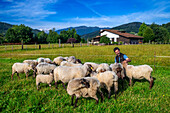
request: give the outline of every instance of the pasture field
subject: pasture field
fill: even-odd
[[[33,45],[27,45],[27,50],[14,49],[20,47],[16,45],[13,46],[13,50],[12,51],[8,45],[5,52],[5,46],[0,46],[0,85],[1,83],[0,92],[0,112],[170,112],[170,49],[170,45],[117,45],[120,49],[122,53],[126,54],[132,61],[128,64],[135,65],[149,64],[154,70],[152,75],[155,79],[153,88],[149,91],[149,83],[145,80],[137,81],[139,80],[133,81],[133,86],[131,87],[128,86],[128,79],[126,79],[125,83],[125,87],[124,91],[120,85],[119,88],[117,100],[114,99],[113,89],[111,99],[107,99],[107,90],[102,89],[105,98],[103,102],[99,101],[99,104],[95,104],[95,100],[90,98],[80,98],[77,103],[78,107],[74,108],[71,104],[71,98],[63,87],[61,83],[59,83],[58,89],[55,89],[53,81],[51,91],[47,84],[40,84],[41,87],[39,91],[37,91],[35,83],[35,78],[32,78],[32,71],[29,75],[28,79],[25,78],[25,74],[20,74],[21,79],[17,78],[16,73],[14,76],[14,81],[11,80],[11,68],[13,64],[17,62],[21,62],[26,59],[36,59],[39,57],[47,57],[53,60],[56,56],[74,56],[79,59],[83,62],[109,63],[108,64],[114,63],[115,52],[114,54],[113,49],[116,45],[104,46],[86,46],[86,45],[82,47],[76,46],[73,48],[65,45],[64,48],[59,48],[56,46],[50,49],[48,44],[42,46],[46,47],[40,50],[36,49]],[[99,100],[101,99],[98,94]]]

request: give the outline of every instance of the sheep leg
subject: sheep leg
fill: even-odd
[[[150,86],[150,90],[152,88],[153,84],[153,77],[151,77]]]
[[[78,97],[76,97],[75,103],[74,107],[77,107]]]
[[[73,93],[72,98],[71,104],[73,107],[73,103],[74,97],[75,95]]]
[[[124,89],[124,79],[122,77],[122,89]]]
[[[55,82],[55,86],[57,90],[58,89],[57,84],[57,82]]]
[[[64,89],[66,89],[65,84],[62,82]]]
[[[12,73],[11,78],[13,81],[13,76],[15,73],[16,72]]]
[[[36,73],[34,69],[33,74],[33,78],[35,78],[35,73]]]
[[[132,86],[132,79],[129,79],[129,86]]]
[[[18,79],[20,79],[19,74],[20,73],[17,73]]]
[[[51,88],[51,84],[49,84],[50,90]]]
[[[118,88],[118,82],[114,82],[114,87],[115,99],[116,99]]]
[[[115,90],[114,94],[115,92],[115,100],[117,96],[117,92]]]
[[[100,94],[101,98],[101,102],[103,102],[104,98],[102,91],[99,89],[98,91]]]
[[[111,96],[111,92],[110,88],[107,88],[108,92],[108,98],[109,100]]]
[[[26,74],[26,79],[28,79],[28,71]]]
[[[37,85],[37,90],[39,90],[39,82]]]

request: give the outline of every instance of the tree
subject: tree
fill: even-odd
[[[1,45],[4,41],[4,37],[2,33],[0,33],[0,43]]]
[[[38,39],[38,43],[46,43],[47,35],[44,31],[42,31],[37,34]]]
[[[58,42],[59,36],[57,32],[56,33],[54,27],[53,30],[49,30],[49,33],[46,40],[49,44],[50,41],[50,43],[54,43]]]
[[[9,42],[10,43],[18,42],[20,41],[16,38],[16,34],[14,30],[15,29],[9,28],[7,31],[6,35],[5,36],[5,37],[8,43]]]
[[[170,38],[170,37],[169,33],[167,29],[162,27],[156,27],[155,29],[154,27],[154,31],[153,29],[155,36],[154,41],[163,42],[169,42]]]
[[[83,38],[81,38],[81,43],[86,43],[86,40]]]
[[[6,34],[6,38],[8,42],[21,42],[23,39],[24,44],[25,43],[31,42],[30,41],[33,36],[32,29],[30,27],[26,26],[23,24],[19,25],[18,27],[18,25],[14,25],[12,28],[8,29],[8,30]]]
[[[24,43],[26,43],[30,42],[31,38],[33,37],[32,28],[29,27],[24,25],[25,24],[20,24],[22,25],[17,26],[19,25],[15,25],[11,28],[14,29],[16,38],[20,40],[18,41],[21,42],[23,40]]]
[[[141,36],[143,36],[143,34],[145,30],[147,27],[148,26],[144,23],[142,23],[139,29],[138,35]]]
[[[109,38],[104,35],[104,37],[103,35],[100,39],[100,43],[110,44],[109,43],[111,42]]]
[[[147,27],[143,34],[144,40],[144,42],[148,42],[150,41],[148,40],[153,41],[154,37],[154,35],[153,30],[149,27]]]

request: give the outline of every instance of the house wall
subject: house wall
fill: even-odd
[[[130,39],[120,36],[120,38],[118,38],[117,42],[123,41],[121,42],[125,43],[129,44],[130,43]]]
[[[113,33],[107,32],[109,31],[105,31],[101,33],[100,36],[106,35],[109,39],[110,38],[112,44],[113,40],[114,38],[114,42],[117,42],[117,40],[119,37],[119,35]]]

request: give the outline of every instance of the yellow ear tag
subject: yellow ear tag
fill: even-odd
[[[90,68],[93,69],[93,67]]]

